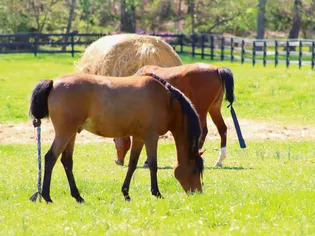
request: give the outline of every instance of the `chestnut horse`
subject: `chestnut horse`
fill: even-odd
[[[156,75],[144,76],[135,76],[119,78],[76,73],[59,77],[55,80],[43,80],[33,89],[30,108],[30,114],[39,121],[43,118],[50,116],[55,132],[55,137],[50,149],[45,156],[45,168],[42,195],[46,202],[52,202],[50,195],[50,189],[52,170],[60,154],[62,154],[61,160],[67,176],[72,196],[79,202],[84,202],[76,185],[73,173],[73,153],[76,133],[85,130],[104,137],[118,137],[133,136],[133,141],[128,170],[122,188],[122,192],[126,200],[130,200],[129,193],[130,182],[137,165],[140,152],[145,144],[150,171],[151,181],[151,193],[157,197],[161,197],[157,180],[157,148],[159,135],[165,134],[170,129],[175,139],[177,154],[177,165],[174,170],[175,176],[182,186],[186,193],[197,191],[202,192],[201,180],[203,168],[203,161],[198,151],[198,143],[202,132],[198,115],[189,100],[178,90]]]
[[[203,63],[195,63],[175,67],[163,68],[152,65],[145,66],[140,69],[137,74],[153,73],[160,76],[173,86],[177,88],[189,98],[194,105],[196,110],[199,115],[201,126],[203,129],[202,136],[199,148],[202,148],[206,136],[208,132],[207,125],[207,113],[209,113],[213,121],[216,126],[221,138],[221,147],[219,157],[214,166],[223,166],[222,162],[226,157],[227,127],[221,114],[221,107],[225,90],[226,99],[231,105],[234,101],[234,80],[233,75],[230,69],[223,67],[218,67]],[[123,165],[125,156],[130,147],[130,137],[124,137],[126,138],[114,139],[117,151],[116,164]],[[144,167],[147,167],[147,162],[145,162]]]

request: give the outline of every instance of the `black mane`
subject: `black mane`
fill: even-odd
[[[152,77],[156,79],[160,82],[171,92],[172,96],[178,100],[181,106],[181,108],[182,112],[186,115],[187,119],[188,136],[189,152],[189,158],[194,159],[195,159],[198,154],[200,137],[202,132],[201,128],[200,123],[199,117],[194,107],[188,98],[180,91],[158,76],[152,73],[149,73]],[[198,168],[199,166],[201,173],[203,169],[203,161],[199,161],[197,160]]]

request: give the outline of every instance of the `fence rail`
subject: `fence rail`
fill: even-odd
[[[248,62],[254,66],[259,63],[264,65],[271,64],[275,66],[279,64],[284,64],[288,67],[291,65],[298,65],[300,69],[304,65],[310,65],[314,70],[315,60],[315,40],[262,40],[246,39],[235,37],[222,37],[214,35],[195,35],[173,34],[154,34],[159,36],[169,43],[179,53],[183,53],[190,54],[194,57],[199,55],[202,59],[219,60],[228,60],[232,62],[237,61],[241,63]],[[32,53],[36,56],[39,53],[69,53],[73,56],[77,53],[81,53],[87,46],[99,38],[107,34],[80,34],[76,33],[64,34],[50,34],[28,33],[22,33],[20,34],[12,34],[0,35],[0,53]]]

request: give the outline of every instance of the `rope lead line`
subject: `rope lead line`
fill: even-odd
[[[37,148],[38,160],[38,177],[37,188],[37,192],[36,192],[31,196],[29,200],[33,201],[31,202],[36,202],[38,195],[39,197],[39,202],[41,202],[41,175],[42,177],[41,168],[41,138],[40,133],[41,135],[41,129],[40,124],[41,126],[41,121],[39,120],[34,119],[33,122],[34,128],[37,128],[37,144],[38,150]]]
[[[233,119],[234,124],[237,134],[239,142],[241,148],[246,148],[246,145],[244,140],[242,134],[238,121],[235,111],[231,103],[228,107],[230,107],[230,111]]]

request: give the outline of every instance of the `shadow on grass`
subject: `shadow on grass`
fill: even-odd
[[[238,167],[206,167],[203,169],[212,170],[253,170],[253,168],[247,168],[236,166]],[[170,166],[165,166],[163,167],[158,167],[159,170],[172,170],[175,168]],[[137,169],[148,169],[149,171],[149,168],[146,168],[142,166],[138,166]]]
[[[205,169],[216,170],[251,170],[254,168],[246,168],[238,166],[233,167],[229,167],[225,166],[226,167],[205,167]]]

